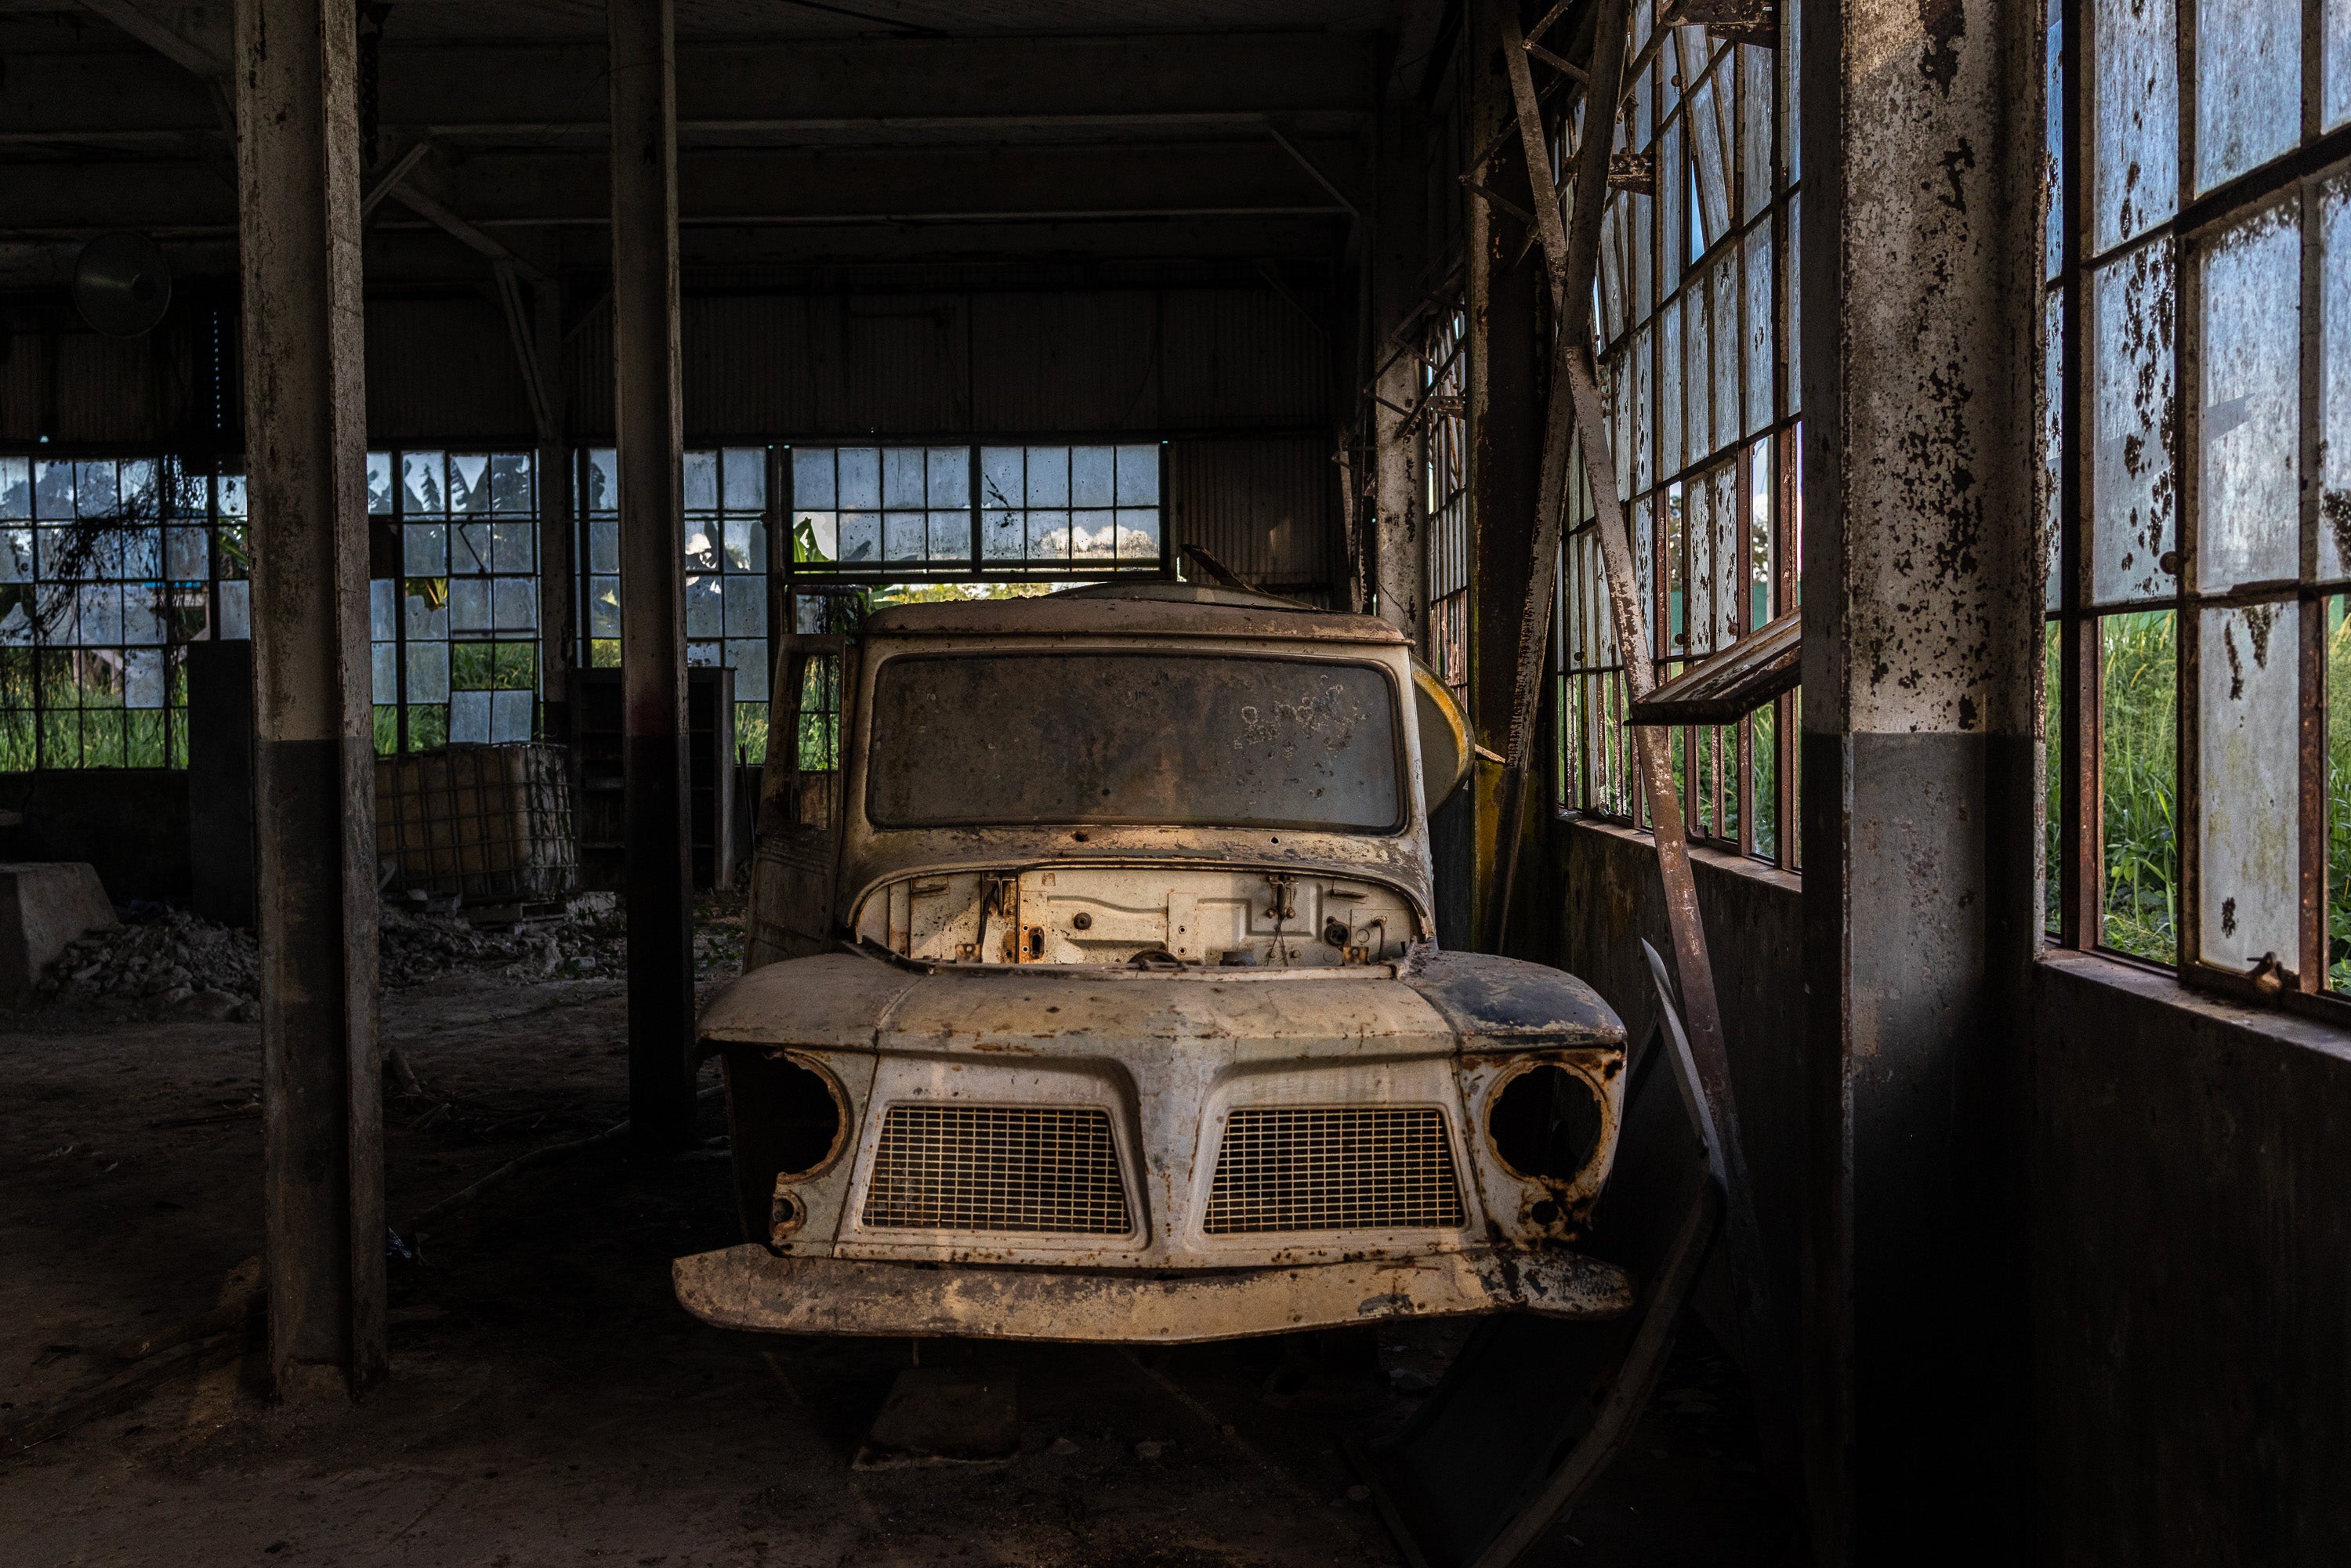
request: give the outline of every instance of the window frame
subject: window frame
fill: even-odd
[[[1670,69],[1689,40],[1707,38],[1704,27],[1676,27],[1670,47],[1646,2],[1629,18],[1631,57],[1642,74],[1611,128],[1614,152],[1646,152],[1655,161],[1654,194],[1610,190],[1593,301],[1595,352],[1614,442],[1619,490],[1642,561],[1653,675],[1661,684],[1690,664],[1673,627],[1677,580],[1686,606],[1692,551],[1682,496],[1729,476],[1740,560],[1737,615],[1722,629],[1732,643],[1801,601],[1801,423],[1795,340],[1796,235],[1802,191],[1794,122],[1797,8],[1784,6],[1777,47],[1708,39],[1706,64],[1685,84]],[[1598,559],[1595,515],[1583,491],[1563,536],[1554,617],[1552,767],[1554,810],[1648,831],[1653,826],[1633,768],[1624,666],[1610,629]],[[1667,729],[1687,839],[1797,872],[1801,694],[1773,698],[1767,737],[1751,714],[1728,725]],[[1725,116],[1723,228],[1698,243],[1699,155],[1687,132],[1693,100],[1720,101],[1721,83],[1751,91],[1742,62],[1769,76],[1768,184],[1752,189],[1749,128],[1736,98]],[[1713,438],[1695,459],[1686,437],[1688,350],[1675,337],[1682,364],[1671,380],[1657,371],[1657,338],[1669,316],[1678,324],[1690,299],[1701,300],[1709,337],[1708,405],[1727,374],[1739,405],[1735,432]],[[1770,408],[1759,421],[1750,404],[1757,385],[1748,357],[1756,297],[1746,269],[1758,239],[1770,249]],[[1729,261],[1736,277],[1737,362],[1725,372],[1710,278]],[[1659,448],[1669,387],[1682,450],[1671,472],[1653,459],[1646,487],[1632,441]],[[1753,567],[1759,496],[1768,504],[1768,602],[1757,612]],[[1758,751],[1770,744],[1769,841],[1760,832]],[[1672,287],[1644,313],[1635,293],[1656,294],[1669,242],[1675,257]],[[1554,166],[1567,167],[1566,126],[1554,132]],[[1635,388],[1650,403],[1626,428]],[[1611,333],[1610,273],[1619,304]],[[1635,353],[1650,356],[1646,377],[1633,361]]]
[[[2314,382],[2323,352],[2321,192],[2327,180],[2351,181],[2351,122],[2324,129],[2325,18],[2318,6],[2301,6],[2301,99],[2294,145],[2198,193],[2197,4],[2179,0],[2172,39],[2175,185],[2171,214],[2095,249],[2095,0],[2058,0],[2049,10],[2054,47],[2044,46],[2046,174],[2042,361],[2036,376],[2044,444],[2043,542],[2043,765],[2056,773],[2041,789],[2043,876],[2044,939],[2051,945],[2170,975],[2190,988],[2351,1024],[2351,995],[2330,991],[2327,603],[2351,592],[2351,559],[2338,577],[2317,575],[2319,402]],[[2293,576],[2207,590],[2197,583],[2202,520],[2202,307],[2197,265],[2202,250],[2272,205],[2294,206],[2299,239],[2295,372],[2298,565]],[[2275,954],[2279,972],[2222,966],[2204,960],[2200,723],[2205,612],[2294,605],[2294,952]],[[2094,281],[2142,248],[2167,256],[2171,276],[2170,398],[2162,435],[2171,486],[2171,591],[2103,599],[2096,594],[2092,438],[2096,407]],[[2172,959],[2164,963],[2109,945],[2105,786],[2105,620],[2149,612],[2172,615]]]

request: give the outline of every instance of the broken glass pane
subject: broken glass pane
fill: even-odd
[[[2200,612],[2199,713],[2199,944],[2204,961],[2243,970],[2271,954],[2290,968],[2299,962],[2298,693],[2298,606],[2290,602]]]
[[[2161,963],[2176,958],[2178,883],[2175,612],[2164,610],[2105,616],[2097,623],[2102,640],[2102,751],[2099,760],[2105,896],[2100,942],[2107,947]]]
[[[2300,240],[2298,209],[2290,200],[2263,208],[2199,247],[2201,361],[2199,588],[2212,591],[2249,581],[2294,577],[2298,571]]]
[[[2095,107],[2092,149],[2092,250],[2102,254],[2171,215],[2178,203],[2178,76],[2175,0],[2092,0],[2095,67],[2090,87]]]
[[[2174,416],[2172,333],[2175,292],[2168,241],[2158,241],[2143,246],[2092,275],[2092,591],[2098,603],[2148,597],[2173,592],[2176,580],[2161,567],[2161,558],[2174,547],[2175,486],[2168,446]]]
[[[2337,579],[2351,574],[2351,174],[2338,173],[2323,185],[2319,197],[2320,305],[2318,570],[2322,579]],[[2344,10],[2351,12],[2351,0],[2345,0]]]
[[[491,489],[488,474],[489,459],[485,454],[459,454],[449,456],[449,506],[453,512],[485,513],[491,509]]]
[[[1687,648],[1689,633],[1687,619],[1687,541],[1682,485],[1677,483],[1667,486],[1662,498],[1665,532],[1664,576],[1666,610],[1661,645],[1663,657],[1680,658]]]
[[[2197,6],[2196,189],[2200,193],[2293,148],[2298,140],[2301,117],[2301,62],[2302,0],[2228,0]]]
[[[403,502],[405,510],[412,513],[440,514],[446,510],[444,454],[435,453],[406,453],[402,456]]]
[[[1688,179],[1682,151],[1682,122],[1677,119],[1659,137],[1656,165],[1659,208],[1659,240],[1656,249],[1656,289],[1659,299],[1670,297],[1680,282],[1688,218],[1684,210]]]
[[[532,457],[526,454],[503,454],[490,457],[490,505],[493,511],[510,514],[529,513],[535,507]]]

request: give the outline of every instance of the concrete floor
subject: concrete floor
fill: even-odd
[[[1009,1364],[1019,1376],[1023,1452],[1003,1468],[852,1473],[847,1458],[911,1350],[905,1342],[769,1339],[705,1329],[675,1307],[666,1280],[673,1255],[736,1240],[723,1156],[639,1165],[611,1153],[530,1173],[454,1218],[392,1274],[392,1378],[358,1408],[279,1410],[254,1394],[255,1357],[199,1367],[32,1448],[0,1442],[0,1559],[16,1568],[106,1563],[745,1564],[1359,1564],[1399,1562],[1338,1450],[1343,1427],[1375,1432],[1409,1414],[1416,1378],[1437,1372],[1458,1330],[1390,1333],[1373,1369],[1368,1342],[1260,1342],[1132,1354],[1116,1349],[931,1344],[926,1355]],[[256,1036],[249,1025],[49,1010],[0,1032],[0,1432],[16,1431],[119,1373],[112,1346],[210,1309],[254,1274],[260,1238]],[[625,1107],[622,1003],[611,982],[523,983],[464,975],[387,998],[386,1026],[432,1093],[389,1105],[389,1204],[396,1225],[519,1152],[610,1125]],[[1743,1564],[1783,1562],[1784,1512],[1757,1479],[1742,1393],[1732,1371],[1692,1324],[1631,1449],[1529,1563]]]

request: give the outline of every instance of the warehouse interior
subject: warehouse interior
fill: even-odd
[[[2351,8],[2336,0],[0,0],[0,1552],[10,1563],[2338,1563],[2351,1554]],[[1433,1314],[1198,1343],[756,1333],[697,1316],[673,1288],[673,1260],[741,1245],[731,1117],[704,1010],[761,956],[756,866],[840,786],[854,643],[1020,599],[1219,595],[1390,640],[1466,717],[1465,778],[1423,827],[1432,952],[1500,955],[1588,986],[1683,1087],[1719,1209],[1681,1295],[1635,1270],[1656,1337],[1635,1342],[1567,1401],[1614,1436],[1541,1449],[1541,1487],[1472,1523],[1478,1552],[1415,1542],[1405,1439],[1441,1405],[1464,1456],[1512,1451],[1563,1384],[1538,1339]],[[996,1390],[1010,1425],[986,1459],[869,1462],[914,1367]],[[452,811],[547,839],[500,878],[443,851]],[[1489,1346],[1531,1344],[1519,1392],[1487,1407],[1458,1391]]]

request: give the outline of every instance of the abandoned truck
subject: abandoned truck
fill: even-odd
[[[1428,816],[1469,770],[1469,736],[1448,694],[1386,623],[1252,592],[1168,583],[1080,589],[1037,599],[904,605],[874,613],[855,638],[792,638],[779,664],[770,735],[797,736],[806,660],[837,661],[841,767],[798,778],[796,747],[772,744],[753,878],[746,972],[703,1009],[700,1050],[721,1057],[746,1244],[675,1261],[679,1300],[710,1323],[768,1332],[1174,1343],[1320,1328],[1399,1315],[1520,1312],[1571,1318],[1614,1316],[1633,1301],[1624,1272],[1575,1249],[1613,1161],[1624,1097],[1624,1028],[1588,986],[1546,967],[1437,947]]]

